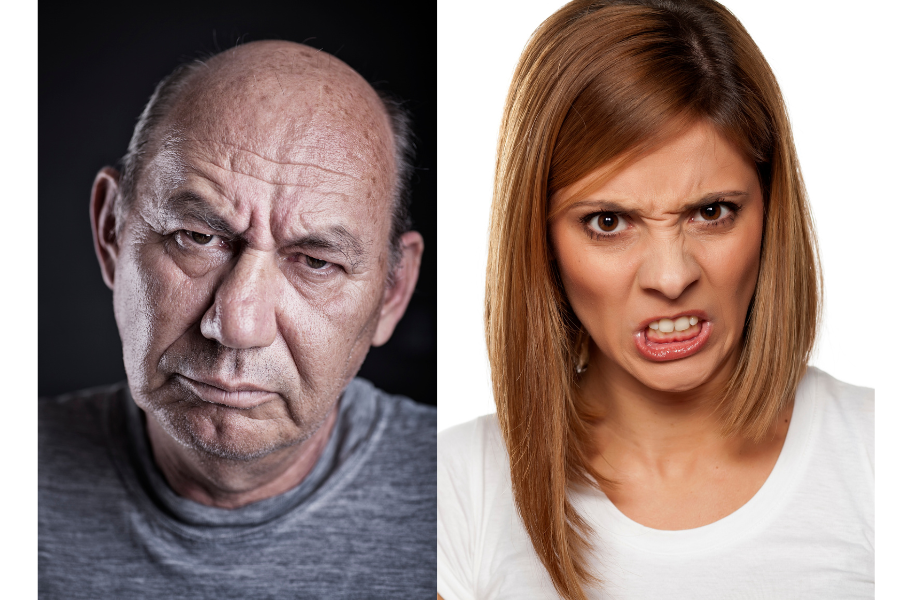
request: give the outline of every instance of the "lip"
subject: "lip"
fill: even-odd
[[[710,337],[712,325],[707,319],[702,319],[700,332],[692,338],[686,340],[661,343],[653,342],[647,339],[645,327],[658,318],[649,320],[641,329],[634,334],[634,340],[638,351],[646,359],[656,362],[665,362],[685,358],[697,353],[705,346]],[[682,316],[696,316],[701,319],[700,314],[693,312],[678,315],[674,318]],[[664,319],[673,317],[660,317]]]
[[[278,394],[251,383],[237,382],[204,381],[178,374],[177,377],[198,397],[203,401],[236,409],[251,409],[270,401],[278,396]]]

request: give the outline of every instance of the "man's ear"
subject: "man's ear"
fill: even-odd
[[[417,282],[424,246],[423,237],[417,232],[411,231],[402,235],[400,240],[401,250],[401,259],[395,269],[392,285],[386,289],[380,316],[372,342],[372,346],[381,346],[389,340],[397,324],[405,312]]]
[[[105,167],[100,170],[95,178],[91,193],[90,214],[95,252],[99,261],[104,281],[109,288],[113,289],[115,277],[115,270],[119,249],[116,233],[117,226],[115,206],[119,189],[119,173],[115,168]]]

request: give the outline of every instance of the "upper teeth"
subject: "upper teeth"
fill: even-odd
[[[649,329],[657,330],[664,333],[668,333],[674,331],[684,331],[698,323],[699,319],[694,316],[681,316],[674,320],[664,318],[649,324]]]

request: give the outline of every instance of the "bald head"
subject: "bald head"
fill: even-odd
[[[123,224],[147,165],[161,155],[177,156],[185,144],[233,144],[274,163],[291,163],[313,151],[340,172],[364,173],[369,179],[369,196],[358,200],[377,203],[385,196],[392,212],[390,238],[395,255],[400,235],[409,229],[409,182],[412,170],[412,148],[409,118],[397,102],[375,91],[357,72],[335,57],[305,45],[282,41],[260,41],[238,46],[201,61],[185,64],[161,81],[139,119],[126,156],[121,161],[120,200],[117,205],[118,223]]]

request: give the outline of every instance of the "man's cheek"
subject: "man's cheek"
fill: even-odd
[[[121,285],[117,285],[117,296],[121,288],[121,313],[127,316],[125,323],[120,322],[120,328],[125,327],[128,332],[123,331],[123,341],[126,345],[133,344],[152,362],[158,360],[158,354],[194,324],[199,323],[211,302],[213,286],[209,278],[192,278],[186,275],[170,260],[163,254],[152,249],[141,248],[138,252],[133,253]]]
[[[378,307],[377,296],[373,294],[364,295],[356,288],[337,294],[330,294],[325,298],[301,298],[295,297],[290,310],[283,313],[289,326],[281,328],[285,335],[291,338],[290,344],[294,347],[305,347],[307,355],[311,352],[319,355],[319,360],[330,361],[336,364],[349,360],[361,338],[371,337]]]

